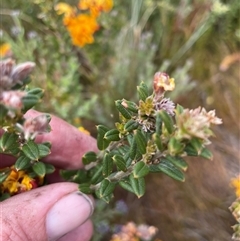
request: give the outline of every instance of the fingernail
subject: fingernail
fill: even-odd
[[[93,204],[90,198],[84,194],[80,192],[75,192],[65,196],[54,204],[54,205],[48,212],[46,219],[46,230],[49,241],[54,241],[81,225],[92,215],[93,209]]]

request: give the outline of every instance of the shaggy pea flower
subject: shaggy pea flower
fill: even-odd
[[[91,14],[91,15],[96,17],[99,16],[100,13],[104,11],[105,12],[107,12],[111,10],[113,6],[113,1],[111,0],[81,0],[78,6],[80,10],[90,10]]]
[[[28,173],[22,170],[16,170],[13,165],[11,168],[10,166],[10,172],[8,176],[0,185],[2,193],[9,193],[11,196],[16,194],[31,190],[32,189],[37,187],[43,183],[43,177],[32,178]]]
[[[157,97],[161,96],[166,91],[170,91],[174,90],[175,86],[175,82],[173,78],[170,78],[166,73],[160,72],[156,72],[154,76],[154,80],[153,85],[154,91]]]

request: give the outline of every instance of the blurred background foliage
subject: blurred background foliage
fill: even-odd
[[[176,80],[176,90],[169,96],[176,102],[186,107],[194,108],[202,104],[207,110],[216,109],[217,114],[225,124],[215,129],[216,137],[213,141],[212,150],[215,157],[212,163],[198,160],[190,165],[186,183],[177,183],[166,177],[150,176],[146,195],[139,200],[123,191],[116,192],[116,199],[124,199],[128,206],[129,214],[115,221],[120,223],[129,220],[155,225],[159,230],[157,237],[165,241],[176,240],[180,241],[201,240],[221,241],[230,240],[234,221],[228,208],[234,199],[234,193],[229,184],[231,178],[239,172],[240,142],[239,134],[240,102],[240,0],[127,0],[123,1],[115,0],[113,9],[108,13],[102,14],[99,20],[100,28],[95,35],[95,42],[82,48],[73,46],[69,35],[62,21],[63,16],[56,13],[55,7],[59,0],[33,0],[29,1],[19,0],[10,0],[1,2],[0,19],[0,44],[8,43],[11,47],[7,54],[18,62],[30,60],[37,64],[32,85],[43,88],[45,92],[44,101],[36,109],[55,114],[77,126],[82,125],[95,136],[95,124],[103,124],[113,126],[117,118],[114,108],[114,100],[123,98],[131,100],[136,100],[136,86],[142,81],[151,86],[154,73],[158,71],[166,72]],[[66,3],[77,7],[78,1],[72,0]]]

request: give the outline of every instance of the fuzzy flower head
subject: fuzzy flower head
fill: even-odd
[[[168,98],[164,98],[160,101],[156,101],[154,104],[155,108],[155,110],[159,111],[157,110],[165,110],[170,116],[174,116],[175,112],[174,113],[175,109],[175,104]]]
[[[171,78],[165,73],[161,72],[157,72],[156,74],[155,72],[153,86],[155,94],[158,96],[159,96],[163,95],[165,91],[170,91],[174,90],[175,86],[175,82],[173,78]]]
[[[208,137],[213,136],[213,132],[210,129],[210,125],[213,124],[221,124],[222,120],[215,116],[215,111],[213,110],[208,112],[203,108],[199,107],[197,108],[192,110],[186,109],[184,109],[182,113],[176,113],[176,124],[178,128],[176,136],[179,139],[191,139],[192,137],[196,137],[202,139],[206,141],[206,143],[209,143]]]
[[[2,193],[7,193],[11,195],[11,196],[16,194],[31,190],[32,189],[37,187],[43,183],[43,177],[33,178],[26,172],[22,170],[16,170],[13,165],[8,171],[10,171],[9,175],[8,176],[0,185]]]

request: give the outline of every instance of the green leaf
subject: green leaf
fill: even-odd
[[[76,174],[72,177],[72,181],[79,184],[80,183],[90,183],[90,179],[89,178],[88,173],[87,171],[83,169],[79,169]]]
[[[8,153],[12,153],[14,149],[18,148],[19,144],[18,143],[18,135],[14,133],[10,133],[6,132],[1,136],[0,142],[0,146],[3,152]]]
[[[36,88],[32,89],[28,91],[27,90],[28,95],[33,95],[39,97],[37,98],[42,98],[44,94],[44,90],[40,88]]]
[[[134,193],[134,191],[129,181],[125,180],[121,181],[120,180],[119,184],[122,188],[130,192]]]
[[[139,98],[140,99],[144,101],[146,100],[146,99],[149,95],[149,91],[147,85],[143,82],[142,81],[138,87],[137,85],[137,90]]]
[[[113,161],[111,157],[108,153],[105,153],[104,158],[103,156],[102,172],[102,173],[104,177],[108,176],[112,173],[113,167]]]
[[[171,137],[168,144],[168,149],[170,154],[172,155],[176,155],[182,153],[184,149],[185,145],[183,144],[178,140],[174,137]]]
[[[166,159],[172,163],[177,167],[183,170],[184,171],[186,171],[188,167],[188,164],[187,163],[182,157],[178,156],[172,156],[168,155],[167,154]]]
[[[172,134],[174,130],[173,121],[169,114],[164,110],[160,110],[159,112],[158,110],[158,115],[160,116],[162,121],[163,121],[164,125],[167,130],[169,134]]]
[[[187,154],[189,156],[198,156],[198,154],[194,147],[189,144],[184,148],[184,150]]]
[[[37,95],[29,94],[28,95],[23,97],[22,100],[22,101],[24,108],[23,107],[24,112],[30,109],[36,105],[36,104],[40,102],[40,98]]]
[[[203,148],[203,141],[201,139],[197,138],[192,138],[190,141],[190,143],[192,146],[196,151],[198,155],[200,154]]]
[[[131,174],[129,178],[130,184],[132,188],[135,195],[139,198],[143,196],[145,192],[145,181],[143,177],[139,178],[134,178],[133,174]]]
[[[39,157],[42,158],[48,156],[51,152],[50,148],[46,145],[44,144],[37,144],[37,145],[39,152]]]
[[[141,131],[140,130],[136,130],[135,132],[134,130],[134,137],[136,141],[137,145],[137,147],[138,151],[142,154],[145,154],[146,153],[147,141],[145,137]]]
[[[161,116],[159,112],[157,112],[156,117],[156,134],[160,136],[162,133],[162,121]]]
[[[46,173],[46,168],[44,163],[42,162],[35,162],[33,166],[32,167],[32,168],[35,174],[36,173],[38,176],[43,177],[44,177]]]
[[[157,146],[158,150],[163,151],[164,150],[162,142],[161,137],[159,134],[155,133],[153,135],[153,139],[155,143]]]
[[[46,163],[45,162],[46,174],[50,174],[54,172],[55,170],[55,168],[52,164]]]
[[[116,183],[111,182],[107,179],[104,179],[101,183],[99,191],[99,194],[100,198],[106,197],[112,194],[115,188],[116,184]]]
[[[133,173],[134,178],[138,178],[146,176],[149,172],[149,168],[147,164],[146,164],[142,161],[139,162],[135,164],[137,165],[134,166]]]
[[[11,197],[12,196],[8,193],[2,193],[4,194],[0,194],[0,202],[1,202]]]
[[[98,133],[97,136],[97,146],[99,150],[103,150],[107,148],[110,143],[110,141],[107,141],[105,138],[104,140],[104,135],[105,135],[108,130],[109,132],[109,128],[105,127],[107,126],[102,125],[98,125],[97,128]]]
[[[108,141],[119,141],[120,139],[120,135],[119,137],[120,132],[116,129],[112,129],[108,131],[107,131],[104,136],[104,140],[105,139]]]
[[[40,158],[40,154],[38,146],[33,140],[28,140],[28,142],[23,145],[22,150],[26,156],[32,160],[38,160]]]
[[[9,175],[11,171],[10,168],[4,168],[6,169],[2,169],[0,172],[0,184],[4,182]]]
[[[138,113],[138,107],[135,102],[130,101],[123,99],[121,103],[126,109],[134,113]]]
[[[177,104],[176,108],[176,112],[179,114],[181,114],[184,110],[184,109],[181,105]]]
[[[176,167],[170,162],[168,160],[164,159],[162,160],[161,160],[159,164],[155,165],[150,165],[150,167],[149,167],[151,172],[162,172],[174,179],[179,181],[184,182],[185,180],[184,174]]]
[[[72,181],[74,175],[76,175],[77,171],[78,170],[60,170],[60,174],[63,178],[64,179],[67,181]],[[47,167],[46,168],[47,170]]]
[[[102,172],[103,167],[101,166],[99,167],[95,167],[97,168],[93,169],[94,173],[91,179],[91,183],[94,184],[96,184],[100,182],[104,179]]]
[[[88,152],[83,155],[82,160],[84,165],[88,165],[89,163],[94,162],[97,160],[97,154],[95,152],[91,151]]]
[[[109,203],[113,197],[113,193],[112,193],[109,195],[103,197],[102,195],[101,197],[100,190],[99,189],[95,191],[95,193],[97,197],[98,198],[106,202],[107,203]]]
[[[120,170],[124,172],[125,172],[127,171],[126,162],[124,158],[120,155],[117,154],[113,156],[113,160],[116,165],[118,168]]]
[[[121,100],[117,100],[116,102],[115,100],[115,105],[117,109],[122,116],[127,119],[131,119],[131,113],[122,105],[122,101]]]
[[[0,104],[0,125],[3,126],[3,122],[7,115],[8,111],[8,110],[5,106]]]
[[[14,165],[16,170],[22,170],[27,168],[30,167],[31,163],[30,165],[31,159],[27,158],[29,157],[24,156],[20,156],[16,161]]]
[[[135,139],[136,138],[133,138],[131,144],[130,142],[129,157],[133,160],[134,160],[136,156],[137,152],[137,143]]]
[[[93,192],[93,191],[90,186],[92,185],[88,183],[82,183],[84,184],[79,184],[78,188],[79,188],[80,191],[86,194],[92,194]]]
[[[126,132],[130,132],[138,128],[139,124],[137,121],[130,119],[132,120],[130,120],[124,125],[124,129]]]
[[[213,160],[213,155],[209,149],[205,148],[203,148],[200,154],[201,157],[211,160]]]

